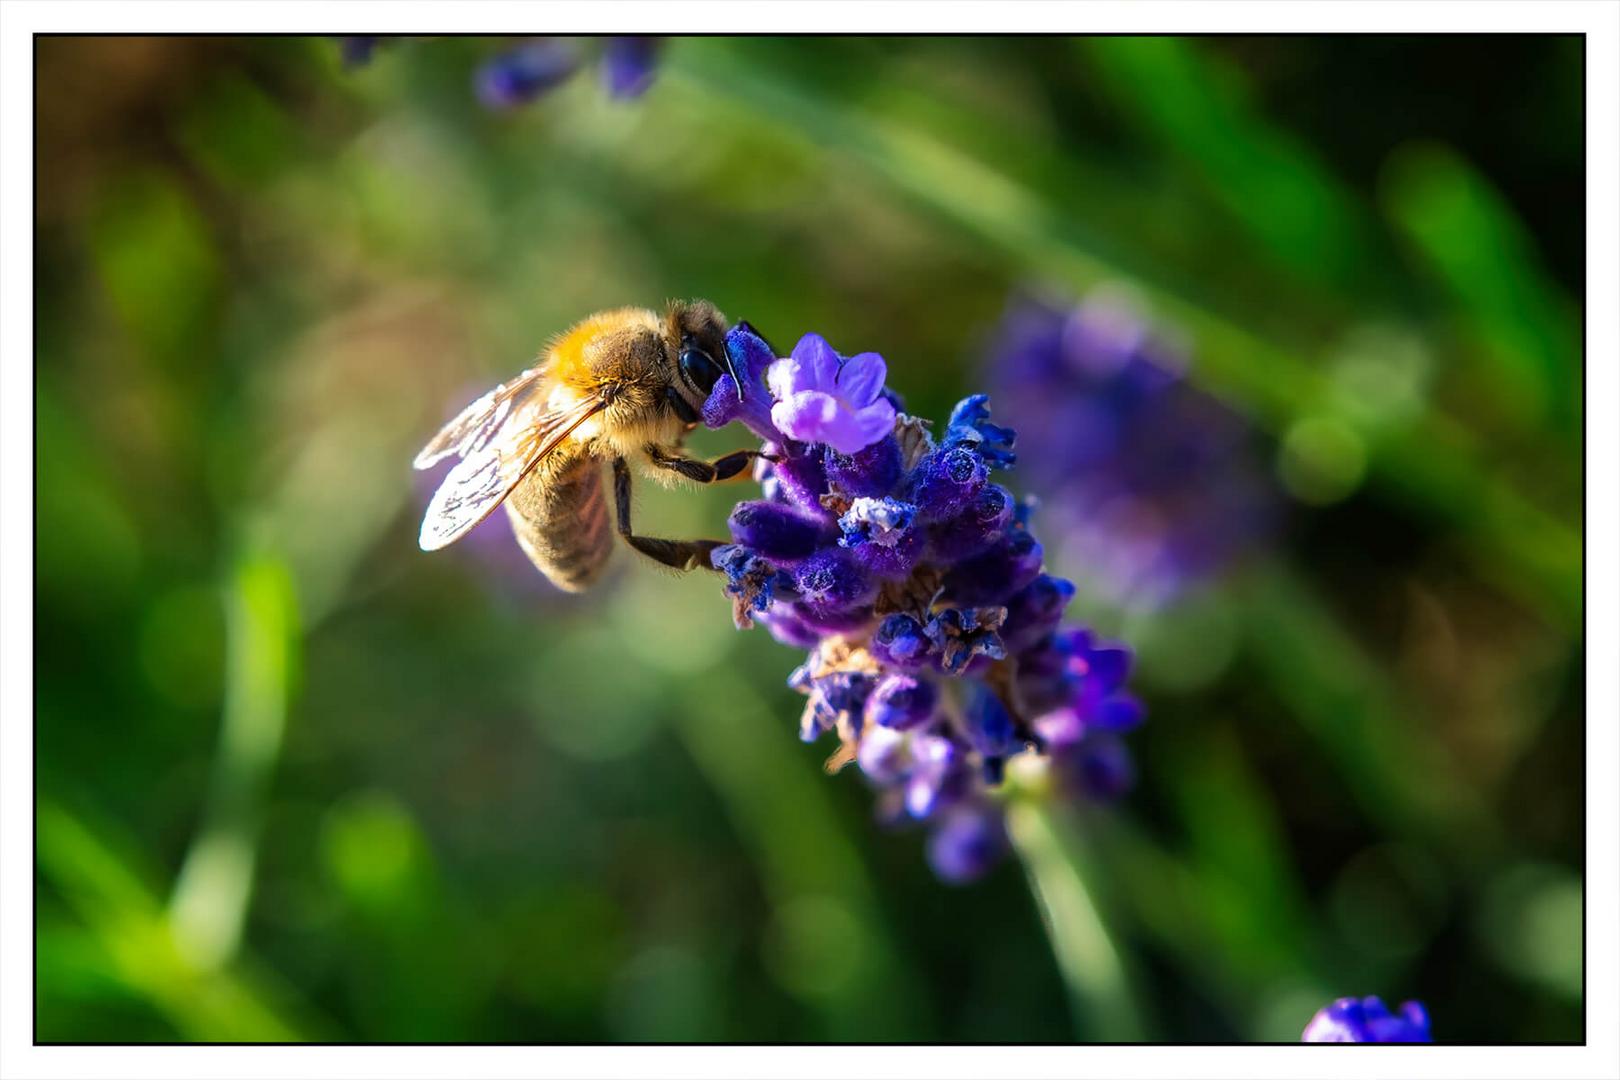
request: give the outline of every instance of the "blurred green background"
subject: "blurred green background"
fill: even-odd
[[[612,103],[589,71],[526,109],[492,115],[470,93],[471,71],[502,43],[478,38],[401,40],[350,72],[328,38],[40,38],[37,43],[37,1039],[43,1040],[1110,1040],[1128,1029],[1163,1041],[1293,1040],[1317,1006],[1346,993],[1426,1000],[1441,1042],[1582,1039],[1583,686],[1581,568],[1582,45],[1578,38],[1479,37],[674,39],[645,98]],[[830,778],[796,736],[795,654],[760,632],[738,634],[712,577],[674,578],[619,554],[611,584],[580,599],[541,583],[499,529],[431,558],[414,542],[425,490],[409,459],[459,405],[527,364],[544,338],[596,308],[702,295],[786,345],[813,329],[845,351],[879,350],[914,413],[936,417],[976,384],[975,359],[1011,288],[1034,281],[1072,291],[1123,280],[1192,348],[1194,379],[1251,419],[1289,509],[1279,543],[1217,585],[1154,617],[1076,607],[1073,612],[1137,646],[1150,723],[1132,738],[1141,782],[1118,809],[1051,819],[1054,862],[1107,928],[1094,966],[1058,964],[1017,861],[967,889],[937,883],[913,834],[880,833],[855,770]],[[661,535],[713,535],[747,486],[674,494],[642,484],[639,523]],[[730,430],[695,438],[708,453],[743,445]]]

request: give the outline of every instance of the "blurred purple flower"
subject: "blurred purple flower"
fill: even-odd
[[[350,35],[337,37],[343,67],[350,70],[364,66],[369,62],[377,47],[387,41],[387,37],[375,35]]]
[[[1121,302],[1100,290],[1075,307],[1029,297],[1014,299],[994,334],[983,367],[1003,413],[1022,429],[1021,457],[1029,489],[1041,497],[1054,524],[1049,537],[1063,563],[1121,606],[1153,608],[1168,603],[1194,585],[1218,575],[1268,538],[1279,508],[1262,463],[1254,454],[1244,420],[1182,379],[1182,355]]]
[[[1301,1041],[1308,1043],[1431,1043],[1430,1021],[1426,1009],[1418,1001],[1409,1001],[1400,1006],[1399,1013],[1391,1013],[1377,995],[1359,999],[1350,997],[1339,999],[1319,1010],[1303,1031]]]
[[[474,72],[473,83],[477,97],[487,108],[505,110],[528,104],[570,79],[581,66],[581,56],[573,40],[557,38],[528,38],[483,62]],[[615,36],[606,38],[601,45],[600,74],[607,93],[615,100],[631,100],[644,94],[654,79],[663,38],[652,36]],[[385,36],[336,36],[344,66],[351,69],[367,64],[377,46],[393,39]]]
[[[479,100],[491,109],[507,109],[528,103],[565,82],[577,69],[579,59],[573,44],[559,39],[534,39],[500,54],[484,62],[475,72],[474,83]]]
[[[856,764],[877,789],[881,820],[929,825],[928,860],[942,881],[964,882],[985,874],[1008,847],[996,791],[1008,759],[1024,753],[1049,757],[1057,791],[1077,797],[1114,798],[1131,782],[1130,762],[1118,734],[1141,721],[1142,708],[1124,688],[1130,653],[1096,642],[1088,631],[1061,623],[1074,586],[1042,572],[1042,549],[1028,530],[1028,515],[989,475],[1013,464],[1014,431],[992,424],[983,394],[960,402],[936,442],[922,422],[898,413],[880,357],[868,353],[843,362],[818,335],[806,335],[790,359],[768,366],[776,402],[766,417],[758,381],[773,351],[744,323],[728,335],[727,350],[745,385],[741,401],[728,375],[717,383],[702,413],[710,427],[743,420],[777,456],[755,471],[765,498],[737,503],[729,520],[734,543],[714,551],[713,566],[725,573],[738,627],[761,623],[780,641],[809,652],[788,683],[807,697],[799,734],[808,742],[832,732],[841,744],[829,765]]]
[[[662,38],[650,36],[617,36],[608,38],[604,44],[601,65],[603,82],[610,96],[619,100],[633,99],[642,95],[652,83],[662,42]]]
[[[776,427],[790,438],[807,443],[821,443],[841,453],[854,454],[883,439],[892,430],[897,411],[882,393],[887,368],[881,356],[866,352],[843,360],[820,335],[806,334],[795,347],[790,358],[777,361],[767,372],[767,381],[775,400],[770,415]]]

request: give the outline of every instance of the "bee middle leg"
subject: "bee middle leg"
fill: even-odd
[[[737,475],[755,458],[762,457],[773,460],[773,456],[758,450],[738,450],[710,461],[691,458],[672,453],[654,444],[650,444],[643,449],[654,466],[676,472],[685,477],[700,483],[709,483],[729,479]]]
[[[631,478],[628,463],[622,458],[614,458],[613,466],[617,529],[622,539],[634,549],[660,563],[683,572],[698,568],[714,569],[709,558],[713,550],[724,545],[726,541],[710,540],[679,541],[634,535],[631,521]]]

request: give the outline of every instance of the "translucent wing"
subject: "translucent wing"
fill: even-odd
[[[499,385],[468,406],[455,418],[445,425],[414,459],[413,466],[419,470],[427,469],[451,454],[465,457],[499,430],[505,420],[533,400],[535,391],[543,385],[546,366],[538,365]]]
[[[498,388],[452,422],[415,460],[419,469],[452,453],[463,453],[462,460],[446,475],[430,502],[421,527],[419,546],[425,551],[438,550],[460,538],[487,517],[546,455],[556,449],[580,424],[606,406],[599,398],[586,399],[564,410],[542,412],[540,403],[531,397],[515,407],[508,401],[483,404],[503,388]],[[465,419],[480,407],[490,411]],[[436,449],[441,439],[447,439],[448,449]]]

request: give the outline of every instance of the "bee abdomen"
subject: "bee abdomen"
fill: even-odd
[[[586,589],[601,576],[612,550],[613,536],[597,460],[583,456],[548,470],[544,463],[518,485],[504,503],[518,543],[537,568],[559,588],[573,593]]]

